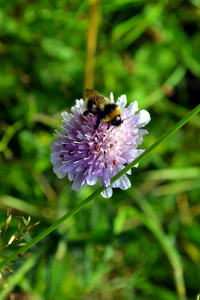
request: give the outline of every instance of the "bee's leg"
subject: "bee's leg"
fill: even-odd
[[[108,123],[107,130],[110,128],[111,125],[108,121],[107,125]]]
[[[101,119],[101,118],[98,114],[95,127],[95,131],[97,129],[100,123]]]
[[[89,114],[89,113],[95,115],[100,113],[98,112],[87,110],[83,113],[84,116],[85,114],[85,116]]]
[[[83,114],[84,116],[88,115],[90,111],[88,110],[86,110]]]

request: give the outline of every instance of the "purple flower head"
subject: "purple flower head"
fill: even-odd
[[[90,113],[86,116],[82,115],[86,109],[83,100],[76,100],[76,105],[71,108],[71,113],[62,112],[63,124],[61,127],[61,131],[55,130],[57,138],[51,142],[51,148],[52,152],[51,157],[51,161],[53,165],[53,170],[59,178],[64,178],[68,173],[68,179],[73,182],[72,189],[77,191],[84,186],[95,185],[100,177],[100,185],[105,187],[109,186],[101,195],[107,198],[112,196],[112,188],[121,188],[123,191],[129,188],[131,184],[126,174],[116,181],[110,187],[110,179],[114,177],[117,173],[139,156],[145,150],[137,149],[143,140],[143,135],[148,134],[147,130],[139,129],[149,123],[150,119],[150,115],[146,110],[142,110],[137,113],[138,109],[138,104],[136,100],[125,109],[127,103],[126,94],[118,98],[116,105],[120,106],[122,123],[119,127],[110,126],[109,129],[107,123],[101,121],[97,129],[95,131],[96,120],[97,116]],[[112,103],[114,102],[113,95],[111,92],[110,98]],[[128,174],[132,174],[129,170]]]

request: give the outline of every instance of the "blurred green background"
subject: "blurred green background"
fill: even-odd
[[[42,222],[24,236],[27,241],[39,233],[95,190],[97,186],[84,188],[78,192],[72,191],[70,182],[66,179],[59,180],[53,172],[50,160],[50,146],[54,130],[61,121],[60,111],[69,110],[76,100],[82,98],[84,87],[94,88],[106,96],[112,91],[115,98],[126,93],[129,103],[135,100],[139,101],[139,108],[149,110],[152,119],[146,128],[149,132],[140,148],[144,149],[148,147],[199,103],[200,95],[200,0],[176,1],[93,0],[87,1],[67,0],[49,1],[1,0],[0,13],[0,194],[1,249],[17,229],[19,216],[32,216],[31,225],[41,218]],[[200,136],[200,119],[199,114],[140,163],[139,168],[133,170],[131,178],[132,186],[128,191],[115,190],[112,199],[104,199],[100,196],[21,257],[11,267],[16,273],[4,273],[2,287],[16,278],[8,299],[13,295],[19,299],[83,299],[110,300],[119,299],[155,300],[196,299],[200,289]],[[14,216],[5,235],[2,234],[6,224],[6,207],[12,207]],[[18,247],[12,244],[0,253],[8,257]]]

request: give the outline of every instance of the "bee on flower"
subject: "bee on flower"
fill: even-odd
[[[67,174],[69,180],[73,182],[72,189],[77,191],[81,188],[90,185],[95,185],[100,177],[100,185],[107,187],[102,193],[102,196],[107,198],[112,197],[112,188],[120,188],[125,191],[132,185],[126,174],[125,174],[110,186],[110,180],[128,164],[135,160],[144,150],[136,149],[143,142],[143,135],[149,133],[144,129],[140,129],[150,122],[150,114],[145,110],[138,111],[138,105],[137,101],[132,102],[126,109],[127,100],[125,95],[120,96],[115,104],[112,92],[110,95],[110,99],[103,96],[97,92],[92,90],[86,89],[87,101],[87,106],[86,108],[83,99],[76,101],[76,105],[71,108],[71,113],[62,112],[63,124],[59,130],[54,130],[57,137],[51,144],[51,161],[53,165],[53,170],[59,178],[64,178]],[[129,170],[128,174],[132,173]]]

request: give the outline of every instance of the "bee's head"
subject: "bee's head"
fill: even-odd
[[[117,116],[109,123],[114,126],[119,126],[122,122],[120,115]]]

